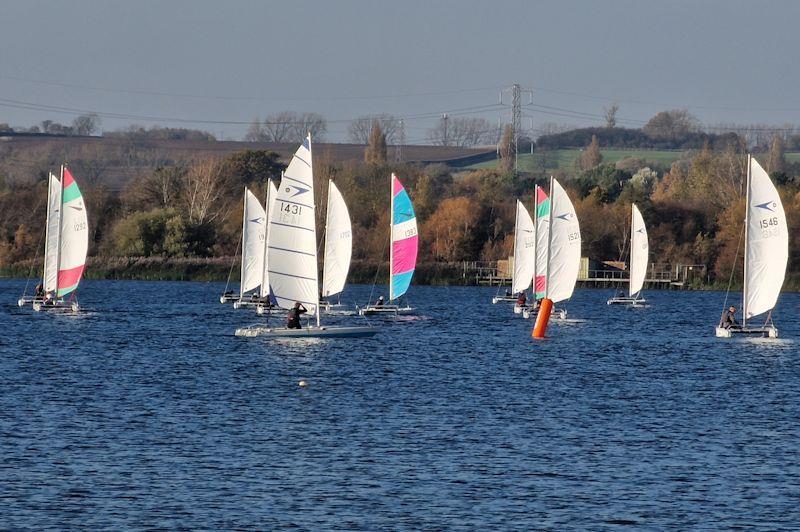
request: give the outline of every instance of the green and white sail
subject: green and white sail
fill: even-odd
[[[77,183],[68,168],[62,166],[61,193],[61,207],[58,254],[57,295],[61,297],[68,295],[77,289],[84,270],[88,249],[88,242],[89,238],[87,213],[83,198]]]

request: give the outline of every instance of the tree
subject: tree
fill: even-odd
[[[386,162],[387,148],[386,136],[383,132],[378,120],[375,120],[372,126],[368,145],[365,151],[365,162],[368,164],[378,165]]]
[[[245,141],[250,142],[265,142],[269,140],[267,135],[261,122],[258,118],[255,118],[249,127],[247,132],[244,138]]]
[[[396,144],[399,127],[399,121],[394,115],[384,114],[365,115],[354,120],[348,125],[348,139],[352,142],[358,144],[367,144],[369,140],[373,125],[376,121],[380,126],[382,131],[386,138],[387,144]]]
[[[612,129],[616,127],[616,115],[619,109],[619,105],[617,103],[613,103],[610,107],[606,108],[604,114],[607,128]]]
[[[698,120],[686,109],[673,109],[675,110],[662,111],[658,113],[649,120],[641,130],[652,138],[663,140],[676,140],[689,133],[696,131],[699,126]]]
[[[498,169],[502,172],[512,172],[515,167],[515,152],[516,148],[514,141],[513,127],[510,124],[506,125],[498,147],[499,157]]]
[[[301,144],[309,132],[312,136],[312,140],[319,142],[323,140],[327,130],[327,122],[323,116],[317,113],[310,112],[297,115],[296,120],[292,129],[292,136],[290,140]]]
[[[786,165],[783,142],[781,136],[776,133],[773,137],[769,153],[766,170],[770,174],[783,172]]]
[[[265,150],[245,150],[232,153],[220,162],[221,172],[225,177],[226,181],[232,185],[255,185],[262,186],[270,178],[279,178],[286,165],[281,163],[279,154]]]
[[[99,129],[100,119],[97,114],[91,113],[92,114],[81,115],[75,118],[72,123],[72,129],[76,135],[90,135],[94,133]]]
[[[294,123],[296,120],[296,113],[288,111],[284,111],[279,113],[268,115],[265,120],[263,126],[263,132],[268,142],[281,143],[290,142],[293,134]]]
[[[482,144],[496,144],[498,139],[497,128],[491,125],[487,120],[480,118],[456,117],[454,118],[444,115],[435,126],[428,131],[428,138],[433,144],[444,146],[470,147]]]
[[[220,164],[216,161],[211,159],[205,159],[195,163],[184,173],[181,185],[181,196],[187,218],[190,224],[197,225],[213,222],[221,217],[226,210],[226,206],[221,200],[227,188],[227,183]]]
[[[602,162],[602,154],[600,153],[599,142],[596,136],[594,134],[589,145],[588,145],[580,156],[580,170],[588,170],[597,166]]]

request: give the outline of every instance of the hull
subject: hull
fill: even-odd
[[[550,318],[563,320],[567,318],[567,313],[566,309],[554,309]],[[533,311],[527,308],[522,311],[523,318],[526,319],[534,318],[538,316],[538,309]]]
[[[517,298],[518,297],[510,296],[495,296],[491,299],[493,304],[497,304],[503,302],[516,302]]]
[[[341,309],[345,307],[345,305],[341,303],[320,302],[319,305],[321,310],[328,311],[336,309]]]
[[[370,305],[358,309],[359,315],[364,316],[389,315],[408,314],[414,312],[416,309],[409,307],[400,307],[396,305],[385,305],[379,306]]]
[[[19,307],[23,307],[27,305],[31,305],[35,303],[40,303],[40,304],[44,303],[44,299],[35,297],[28,296],[24,296],[19,299],[17,303]]]
[[[70,301],[58,301],[50,303],[45,303],[37,300],[33,302],[32,306],[33,310],[38,312],[43,311],[66,312],[77,312],[81,309],[76,301],[68,302]]]
[[[235,331],[235,336],[242,337],[261,337],[284,338],[342,338],[365,337],[372,337],[378,332],[378,328],[369,326],[337,327],[308,327],[300,329],[274,328],[255,326],[254,327],[240,328]]]
[[[260,304],[256,305],[256,310],[257,314],[261,315],[272,314],[286,314],[287,310],[277,306],[271,306],[271,307]]]
[[[732,328],[715,327],[715,336],[719,338],[730,338],[739,336],[744,337],[778,338],[778,330],[775,326],[756,327]]]
[[[607,301],[607,305],[624,305],[631,306],[635,307],[644,305],[647,301],[643,298],[619,297],[612,297]]]

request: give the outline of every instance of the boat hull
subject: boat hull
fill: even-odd
[[[517,297],[513,296],[495,296],[491,299],[493,304],[497,304],[503,302],[515,302],[517,301]]]
[[[721,327],[715,327],[715,336],[719,338],[731,338],[735,336],[764,337],[762,338],[778,338],[778,329],[773,326],[766,326],[762,327],[725,328]]]
[[[77,312],[81,309],[76,301],[68,302],[70,301],[58,301],[51,304],[46,304],[38,300],[33,302],[32,307],[34,311],[38,312],[43,311],[66,312]]]
[[[378,331],[378,327],[366,326],[340,327],[308,327],[300,329],[274,328],[255,326],[257,327],[240,328],[235,331],[235,336],[242,337],[261,337],[284,338],[337,338],[370,337],[374,336]]]
[[[379,306],[369,305],[366,307],[358,309],[358,314],[362,316],[370,316],[408,314],[413,312],[416,310],[411,307],[400,307],[396,305],[385,305]]]
[[[550,318],[563,320],[567,318],[567,309],[554,309]],[[527,308],[522,311],[523,318],[526,319],[535,318],[538,314],[538,310],[532,310]]]
[[[643,298],[619,297],[612,297],[607,301],[607,305],[625,305],[634,307],[639,306],[643,306],[647,301]]]

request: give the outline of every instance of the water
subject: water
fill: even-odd
[[[530,340],[531,323],[511,314],[508,306],[489,303],[495,289],[412,287],[411,296],[421,316],[386,323],[375,339],[277,340],[232,337],[234,328],[259,321],[252,312],[218,304],[222,284],[88,281],[80,296],[87,311],[77,316],[46,315],[15,307],[23,281],[0,281],[5,304],[0,311],[0,527],[4,528],[131,527],[407,529],[523,529],[610,528],[627,524],[645,528],[800,527],[800,407],[800,387],[798,295],[784,294],[776,314],[781,340],[725,340],[712,338],[724,293],[648,291],[652,307],[634,310],[605,306],[609,291],[579,290],[567,307],[574,322],[551,325],[548,341]],[[370,286],[348,287],[344,301],[365,303]]]

